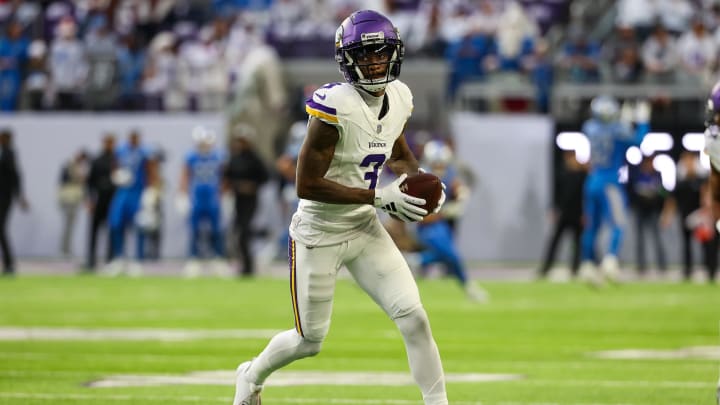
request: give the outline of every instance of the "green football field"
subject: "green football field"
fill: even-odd
[[[451,404],[557,405],[684,405],[714,404],[720,354],[720,286],[658,283],[624,285],[595,291],[581,285],[520,282],[486,282],[492,301],[482,306],[468,302],[451,280],[427,280],[419,284],[444,361]],[[293,327],[288,282],[279,279],[227,280],[206,278],[191,280],[167,277],[105,279],[89,276],[29,276],[0,280],[0,404],[230,404],[233,393],[233,371],[237,364],[259,352],[273,332]],[[332,325],[320,356],[299,361],[271,377],[263,394],[263,405],[282,404],[422,404],[418,390],[411,384],[402,342],[391,321],[349,280],[339,280]]]

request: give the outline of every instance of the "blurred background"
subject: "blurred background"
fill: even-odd
[[[613,96],[629,108],[640,100],[651,105],[650,132],[642,146],[628,151],[626,179],[644,166],[662,180],[649,188],[628,183],[633,208],[657,210],[650,233],[642,239],[631,219],[621,257],[627,268],[664,268],[687,264],[684,240],[707,241],[707,236],[688,234],[687,213],[679,208],[677,186],[689,175],[704,178],[710,165],[701,157],[704,105],[712,84],[720,78],[720,2],[713,0],[548,0],[526,1],[472,0],[147,0],[0,0],[0,127],[10,131],[28,211],[12,210],[8,230],[21,272],[25,261],[58,259],[68,268],[86,268],[94,211],[88,173],[106,138],[122,144],[135,132],[158,168],[156,207],[150,247],[128,242],[128,250],[149,249],[145,259],[185,259],[190,236],[187,217],[178,206],[185,156],[197,146],[192,129],[200,127],[216,135],[216,146],[229,156],[228,144],[240,127],[268,171],[268,181],[258,181],[258,203],[249,228],[260,274],[266,264],[283,259],[282,241],[293,202],[285,186],[292,183],[292,159],[304,134],[304,101],[318,86],[343,79],[334,60],[334,33],[340,22],[356,9],[369,8],[383,12],[398,27],[407,49],[400,78],[413,90],[415,107],[406,136],[420,158],[428,141],[446,143],[469,191],[456,224],[460,251],[476,268],[501,265],[538,268],[564,194],[567,150],[581,166],[587,161],[587,144],[579,130],[589,116],[589,102],[600,94]],[[224,201],[222,227],[232,234],[236,204]],[[100,263],[106,255],[106,236],[100,233],[97,250]],[[651,240],[647,255],[636,248]],[[560,247],[561,262],[570,247]]]

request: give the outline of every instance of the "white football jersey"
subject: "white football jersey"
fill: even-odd
[[[710,129],[706,129],[704,134],[705,138],[705,145],[704,152],[709,156],[711,164],[716,170],[720,171],[720,135],[718,135],[717,131],[713,131]]]
[[[306,103],[306,111],[309,115],[337,128],[339,135],[333,158],[324,178],[349,187],[373,189],[377,186],[384,164],[390,157],[394,143],[401,134],[413,108],[412,95],[408,87],[397,79],[387,85],[385,92],[388,103],[388,112],[380,119],[373,113],[355,87],[346,83],[330,83],[318,89]],[[371,224],[376,214],[375,208],[368,204],[333,204],[301,199],[290,226],[290,233],[293,239],[310,246],[323,246],[335,244],[354,238]]]

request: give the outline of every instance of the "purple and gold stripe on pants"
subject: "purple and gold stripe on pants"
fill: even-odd
[[[297,292],[296,263],[296,246],[295,241],[291,238],[289,238],[288,251],[290,274],[290,286],[294,317],[295,327],[299,336],[304,337],[301,324],[300,315]]]

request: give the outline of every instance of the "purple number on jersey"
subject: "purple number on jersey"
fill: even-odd
[[[360,164],[360,167],[368,167],[372,165],[372,172],[366,172],[364,178],[366,180],[370,180],[369,189],[375,189],[377,184],[378,176],[378,171],[380,167],[381,167],[385,160],[385,154],[370,154],[365,157]]]

